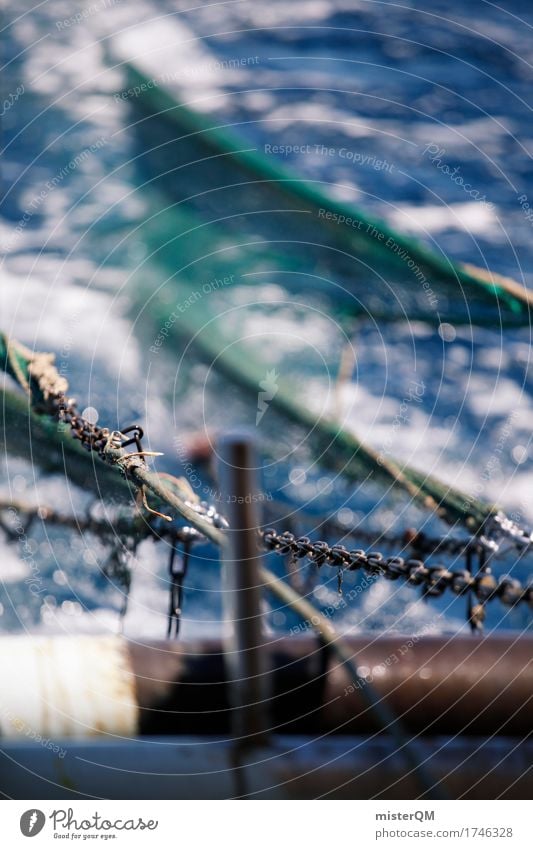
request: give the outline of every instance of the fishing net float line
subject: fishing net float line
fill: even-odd
[[[87,450],[96,452],[106,464],[118,467],[124,478],[134,483],[141,492],[144,505],[150,511],[145,492],[150,491],[161,501],[174,509],[194,527],[218,545],[221,541],[216,509],[191,502],[192,490],[180,479],[165,475],[156,475],[148,470],[145,457],[157,456],[157,452],[143,451],[140,442],[143,431],[137,426],[126,428],[126,432],[114,431],[92,423],[82,417],[73,398],[68,397],[68,381],[54,368],[54,354],[34,352],[0,333],[0,361],[5,371],[13,377],[28,396],[31,408],[70,426],[74,436]],[[521,529],[493,505],[485,504],[406,465],[401,468],[394,460],[380,462],[376,452],[331,422],[322,423],[323,436],[330,436],[329,453],[337,451],[344,458],[351,451],[355,462],[379,479],[384,477],[395,487],[406,492],[449,524],[460,523],[486,547],[496,549],[500,539],[510,538],[518,544],[529,544],[532,535]],[[279,391],[272,402],[281,413],[284,409],[290,416],[293,403]],[[348,461],[343,464],[342,472],[355,473]],[[124,450],[132,443],[138,448],[134,453]],[[301,413],[292,417],[304,423]],[[313,414],[307,413],[306,425],[311,419]],[[325,451],[320,453],[320,463],[324,460]],[[134,437],[127,436],[133,430]]]
[[[97,426],[81,416],[74,399],[68,396],[68,382],[55,370],[53,354],[35,353],[0,334],[0,355],[5,369],[27,393],[32,408],[70,426],[73,436],[89,451],[96,452],[105,463],[118,468],[123,478],[135,485],[138,501],[151,519],[157,521],[156,528],[144,520],[127,528],[131,538],[134,528],[139,539],[142,535],[170,536],[172,540],[170,563],[171,595],[168,632],[178,633],[183,581],[186,574],[189,548],[193,542],[206,538],[217,545],[222,545],[227,522],[211,505],[199,501],[184,480],[168,475],[159,475],[147,469],[146,458],[159,455],[142,449],[142,429],[135,425],[120,432]],[[436,541],[438,550],[465,554],[468,568],[454,572],[441,565],[431,566],[416,558],[386,557],[380,552],[366,552],[361,549],[350,550],[342,544],[332,545],[322,541],[313,542],[307,537],[297,537],[289,531],[279,533],[272,529],[258,531],[258,543],[266,550],[285,556],[291,561],[305,559],[319,567],[326,565],[336,568],[340,578],[344,570],[352,571],[362,569],[369,574],[382,576],[390,580],[404,579],[407,585],[421,587],[424,597],[438,597],[448,590],[457,595],[465,595],[469,598],[468,619],[473,630],[481,630],[485,616],[485,604],[497,598],[510,607],[522,602],[533,605],[533,587],[506,575],[498,579],[491,574],[489,559],[497,553],[503,539],[510,540],[523,557],[533,544],[531,536],[502,514],[486,506],[487,519],[478,529],[478,533],[467,542],[445,539]],[[156,499],[157,506],[177,512],[188,524],[183,528],[174,528],[172,517],[149,505],[148,494]],[[177,542],[184,545],[184,558],[175,558]],[[89,519],[84,526],[96,532],[103,530]],[[409,542],[416,551],[416,532]],[[478,561],[477,573],[472,568],[474,556]],[[66,517],[59,517],[59,523],[67,524]],[[126,452],[131,444],[136,451]]]
[[[141,496],[140,501],[149,515],[165,522],[172,522],[172,517],[151,508],[147,502],[146,490],[187,520],[192,519],[191,525],[176,531],[172,547],[169,569],[171,579],[167,637],[178,637],[183,597],[183,581],[186,577],[190,542],[203,537],[221,546],[224,542],[223,533],[228,524],[212,506],[188,501],[183,496],[183,483],[167,474],[164,480],[146,469],[145,457],[155,455],[142,449],[142,431],[136,427],[125,429],[135,434],[129,438],[125,433],[97,427],[79,414],[75,401],[65,395],[69,386],[53,366],[53,355],[34,354],[0,336],[0,357],[5,361],[5,370],[12,375],[26,392],[33,407],[69,425],[75,436],[87,450],[97,452],[103,461],[118,468],[125,478],[134,482]],[[382,729],[391,735],[422,792],[430,798],[442,798],[442,790],[418,755],[416,746],[400,720],[374,689],[373,685],[360,674],[348,648],[327,619],[268,569],[262,566],[259,573],[265,585],[281,601],[302,617],[312,616],[314,629],[324,644],[328,645],[360,689],[364,699]],[[184,546],[182,558],[176,558],[175,543],[180,539]],[[53,512],[41,511],[38,517],[53,519]],[[100,525],[88,523],[87,530],[101,530]],[[137,450],[128,454],[125,449],[133,443]],[[70,524],[62,516],[61,525]],[[30,523],[37,517],[33,514],[29,515]],[[126,588],[128,584],[127,578],[123,583]]]

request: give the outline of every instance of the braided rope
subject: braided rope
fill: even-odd
[[[144,487],[148,488],[165,503],[173,508],[200,533],[220,546],[223,540],[222,530],[228,525],[213,507],[187,498],[177,478],[172,488],[157,475],[147,469],[144,457],[155,452],[125,452],[123,434],[91,423],[79,413],[75,399],[67,397],[68,384],[55,368],[53,354],[34,353],[2,335],[1,340],[7,354],[8,370],[30,395],[33,405],[70,427],[74,435],[88,451],[96,451],[104,461],[119,468],[123,475],[134,482],[142,492],[147,508]],[[361,549],[349,550],[341,544],[330,546],[323,541],[312,542],[306,537],[297,538],[288,531],[278,534],[273,528],[259,533],[264,549],[299,559],[306,558],[318,566],[329,565],[341,571],[363,568],[368,574],[381,575],[390,580],[405,579],[410,586],[422,586],[424,595],[438,597],[449,589],[458,596],[473,592],[481,605],[497,597],[506,605],[512,606],[524,601],[533,606],[533,584],[524,585],[510,576],[494,577],[488,567],[475,576],[467,569],[454,572],[441,565],[428,566],[422,560],[387,557],[376,551],[366,552]],[[490,527],[485,536],[474,538],[472,542],[454,541],[440,541],[441,549],[450,553],[471,550],[476,546],[498,548],[491,540],[489,531],[495,531],[505,538],[511,538],[523,553],[532,545],[532,538],[500,514],[492,514],[489,519]],[[426,544],[423,550],[427,551],[428,539],[423,538]],[[165,519],[171,520],[162,514],[156,514]]]
[[[89,451],[94,451],[109,465],[117,467],[125,478],[136,486],[142,495],[144,505],[148,512],[153,513],[170,522],[172,518],[150,508],[146,501],[146,488],[162,502],[182,516],[189,524],[217,545],[221,545],[223,541],[222,529],[226,524],[216,511],[210,511],[195,502],[194,493],[175,478],[172,485],[148,468],[144,458],[158,452],[139,451],[128,453],[122,444],[128,442],[120,431],[114,431],[91,423],[79,413],[75,399],[67,396],[68,383],[55,367],[53,353],[33,353],[19,343],[0,333],[0,352],[5,351],[7,355],[4,368],[28,394],[33,408],[50,416],[71,429],[74,437]]]

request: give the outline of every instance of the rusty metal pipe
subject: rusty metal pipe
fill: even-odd
[[[527,734],[533,731],[533,637],[507,633],[488,637],[395,636],[385,637],[370,635],[344,638],[361,673],[369,677],[374,687],[409,729],[426,734]],[[129,650],[136,678],[142,729],[147,733],[193,732],[198,733],[225,733],[229,726],[230,700],[221,641],[202,641],[178,645],[162,643],[143,648],[130,643]],[[349,679],[342,665],[331,656],[324,665],[323,650],[316,640],[308,637],[284,637],[273,640],[268,647],[272,672],[272,728],[279,733],[312,733],[325,731],[348,734],[378,730],[359,689]]]
[[[229,734],[231,713],[231,675],[224,662],[224,645],[220,640],[143,643],[108,637],[1,637],[0,642],[0,737],[18,737],[33,733],[61,737],[82,737],[97,734]],[[360,671],[372,677],[373,685],[409,729],[431,736],[443,734],[524,736],[533,732],[533,636],[509,632],[485,637],[432,637],[358,635],[344,638]],[[303,636],[274,638],[265,647],[272,669],[271,726],[274,733],[321,734],[360,734],[378,730],[360,694],[333,656],[324,663],[323,649],[315,639]],[[31,665],[32,674],[22,672]]]

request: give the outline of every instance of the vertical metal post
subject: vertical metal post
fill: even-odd
[[[222,553],[224,614],[226,625],[225,651],[234,711],[233,732],[242,743],[265,744],[268,725],[266,702],[268,698],[266,651],[263,645],[261,602],[260,554],[258,549],[257,530],[259,526],[258,505],[259,487],[257,469],[257,455],[252,437],[248,431],[230,432],[218,442],[220,488],[222,496],[222,511],[228,520],[227,542]]]

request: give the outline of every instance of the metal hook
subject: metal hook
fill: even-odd
[[[176,560],[177,549],[175,540],[172,545],[168,565],[170,580],[170,596],[168,617],[167,638],[177,638],[179,634],[181,619],[183,595],[183,582],[187,574],[189,559],[191,538],[183,540],[182,557]]]
[[[482,632],[485,619],[485,606],[483,602],[478,600],[474,603],[473,598],[473,590],[471,587],[467,597],[467,620],[470,625],[472,633],[478,632]],[[478,568],[476,575],[486,572],[488,568],[488,553],[485,547],[474,548],[470,545],[466,550],[466,567],[471,576],[473,573],[473,555],[477,551],[478,559]]]
[[[120,431],[123,436],[129,433],[135,433],[132,437],[122,442],[120,447],[124,448],[130,445],[135,444],[138,452],[143,454],[142,441],[144,437],[144,431],[142,427],[136,424],[135,424]]]

